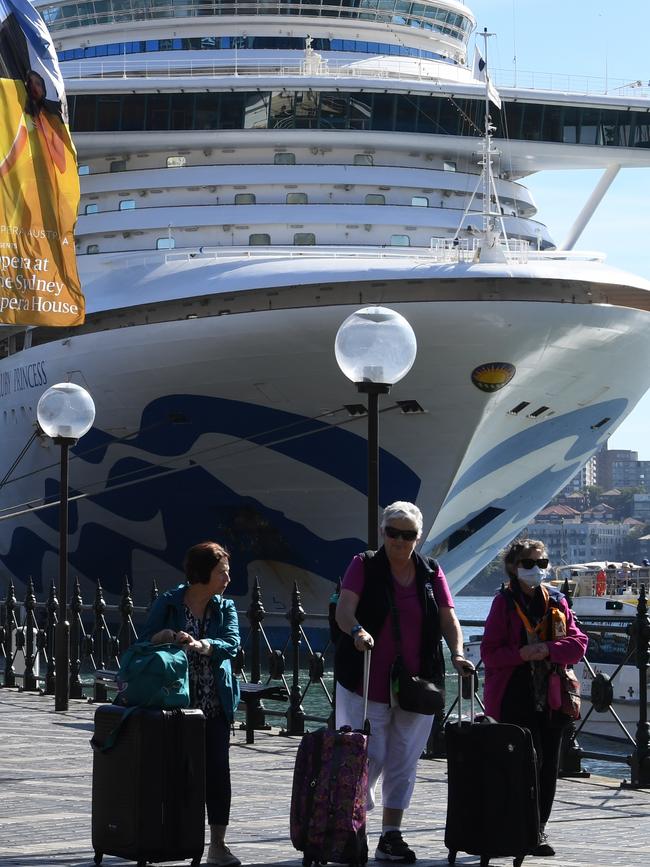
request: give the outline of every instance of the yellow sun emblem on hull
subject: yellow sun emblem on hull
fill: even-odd
[[[499,390],[509,383],[516,373],[516,369],[514,365],[506,362],[491,362],[480,365],[472,371],[471,376],[472,383],[480,390],[486,392],[494,392]]]

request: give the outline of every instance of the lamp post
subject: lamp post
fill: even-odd
[[[83,388],[73,383],[58,383],[47,390],[40,398],[37,407],[37,419],[42,430],[60,446],[60,499],[59,522],[59,616],[55,631],[55,711],[67,711],[69,704],[69,689],[70,625],[67,618],[68,536],[68,476],[69,448],[92,427],[95,416],[95,406],[90,394]]]
[[[337,363],[346,377],[355,383],[359,392],[367,394],[368,406],[368,424],[367,433],[368,455],[368,545],[373,550],[378,547],[379,467],[378,426],[378,396],[389,392],[392,385],[402,379],[412,367],[416,356],[417,344],[414,332],[407,320],[400,314],[385,307],[371,306],[357,311],[348,317],[339,327],[335,342],[335,352]]]

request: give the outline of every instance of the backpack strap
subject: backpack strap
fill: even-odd
[[[118,737],[124,726],[127,720],[138,707],[134,706],[125,709],[119,721],[113,730],[109,733],[104,742],[100,745],[94,733],[89,742],[94,752],[105,753],[114,747],[117,741]]]

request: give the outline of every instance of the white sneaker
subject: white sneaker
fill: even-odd
[[[230,850],[225,844],[211,844],[209,848],[206,863],[212,865],[217,865],[217,867],[239,867],[241,862]]]

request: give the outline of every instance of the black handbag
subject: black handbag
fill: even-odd
[[[445,690],[432,681],[422,677],[408,674],[401,655],[401,635],[398,612],[394,602],[392,588],[388,588],[388,592],[394,638],[398,654],[391,667],[390,680],[391,704],[395,701],[400,708],[406,711],[427,715],[440,714],[444,712],[445,704]]]

